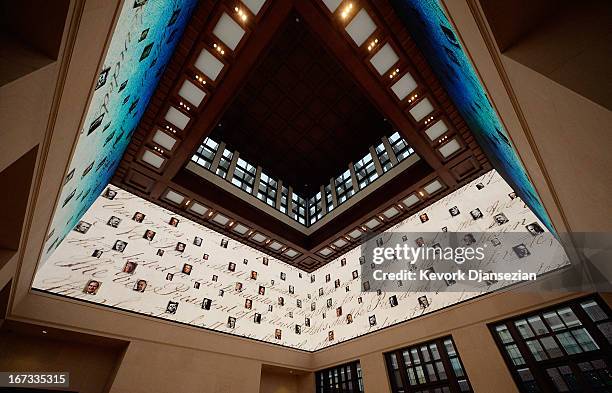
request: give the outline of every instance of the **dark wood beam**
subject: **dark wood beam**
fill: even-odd
[[[292,1],[274,1],[249,37],[248,42],[237,54],[228,71],[223,78],[220,88],[216,89],[214,93],[206,105],[206,109],[191,128],[174,155],[170,159],[159,182],[154,187],[151,193],[153,199],[159,198],[171,180],[189,160],[203,140],[216,125],[234,96],[245,82],[249,73],[255,66],[258,60],[291,11],[293,6]]]
[[[455,187],[457,183],[456,179],[444,165],[435,152],[424,138],[415,128],[410,120],[384,88],[381,82],[371,73],[345,37],[337,30],[324,12],[311,1],[296,1],[296,9],[305,21],[343,66],[347,72],[351,73],[356,81],[370,98],[382,114],[394,124],[403,135],[408,143],[440,176],[449,187]]]

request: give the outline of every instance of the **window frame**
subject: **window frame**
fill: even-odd
[[[459,393],[474,392],[464,365],[452,336],[448,335],[431,340],[413,344],[409,346],[400,348],[384,353],[385,362],[390,385],[392,393],[406,393],[428,391],[438,388],[443,390],[446,386],[449,393]],[[413,385],[410,376],[419,378],[418,372],[409,374],[407,367],[415,365],[411,370],[421,367],[425,382]],[[462,376],[457,376],[452,359],[457,360],[463,374]],[[447,340],[451,342],[454,350],[454,355],[449,354],[446,345]],[[443,368],[446,379],[440,379],[439,362]],[[466,382],[469,390],[461,390],[460,385],[462,381]],[[437,379],[431,380],[431,373],[427,370],[429,364]],[[402,385],[400,388],[396,381],[396,371],[398,371]],[[436,347],[438,358],[436,359],[432,350],[432,346]],[[394,355],[398,366],[395,370],[392,359]],[[423,348],[427,349],[428,359],[426,360],[423,353]],[[407,364],[405,356],[407,352],[410,357],[409,364]],[[418,364],[414,358],[414,351],[419,360]]]
[[[558,391],[547,371],[553,368],[559,370],[560,367],[569,367],[577,381],[582,383],[583,392],[598,392],[586,384],[585,375],[579,369],[579,364],[596,360],[604,360],[610,367],[612,363],[612,345],[597,326],[606,323],[612,323],[612,311],[606,301],[599,294],[595,293],[555,304],[487,324],[496,345],[517,387],[520,392],[538,392]],[[568,354],[567,349],[556,335],[578,330],[585,329],[599,349],[586,351],[582,350],[581,343],[575,340],[582,351],[578,353]],[[591,300],[595,301],[608,317],[595,323],[581,305]],[[567,327],[567,322],[556,312],[569,307],[581,325]],[[557,347],[561,352],[561,356],[551,357],[546,346],[541,345],[540,340],[540,338],[552,337]],[[515,365],[506,350],[507,345],[515,345],[523,360],[523,364]],[[530,348],[528,343],[537,340],[548,358],[539,360]],[[565,327],[564,329],[554,329],[544,315],[550,315],[554,312],[559,316]],[[523,382],[520,371],[529,371],[538,390],[530,390]],[[529,319],[535,320],[536,315],[549,332],[538,334],[529,322]],[[532,336],[525,338],[515,323],[524,320],[528,323]],[[496,330],[501,326],[505,326],[512,340],[505,343]]]
[[[321,370],[315,371],[315,377],[316,393],[364,393],[363,376],[359,360],[349,362]],[[326,384],[332,376],[330,373],[335,372],[334,379],[331,383]],[[348,388],[349,384],[353,384],[353,388]],[[345,380],[344,376],[348,377]]]

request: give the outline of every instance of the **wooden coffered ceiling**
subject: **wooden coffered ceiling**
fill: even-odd
[[[312,271],[489,170],[491,165],[388,1],[276,0],[212,1],[200,2],[113,178],[112,183],[168,209],[214,229],[307,271]],[[206,180],[184,168],[204,138],[212,134],[227,142],[252,162],[299,188],[306,184],[318,188],[322,180],[337,175],[353,160],[367,153],[367,147],[397,129],[421,159],[386,182],[382,182],[358,202],[310,231],[302,231],[236,196],[229,181],[223,186]],[[266,86],[273,86],[277,93],[266,93]],[[317,102],[325,107],[315,112]],[[336,118],[325,120],[325,113]]]

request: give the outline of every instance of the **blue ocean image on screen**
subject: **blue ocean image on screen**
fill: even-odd
[[[494,166],[522,199],[548,228],[554,232],[551,222],[524,169],[496,112],[493,108],[477,75],[458,39],[454,28],[437,0],[392,0],[393,5],[417,45],[425,57],[443,86],[455,104]]]
[[[42,256],[42,262],[55,250],[66,236],[75,226],[108,184],[120,161],[185,28],[197,3],[197,0],[125,0],[120,13],[98,78],[94,85],[94,90],[56,209]]]

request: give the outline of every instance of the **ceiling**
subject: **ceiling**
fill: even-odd
[[[200,2],[141,120],[111,183],[161,206],[306,271],[312,271],[362,243],[366,239],[389,228],[492,168],[472,133],[388,1],[336,2],[287,0],[243,2]],[[194,173],[191,158],[205,138],[211,135],[240,153],[240,157],[303,192],[308,184],[308,195],[347,168],[349,163],[364,157],[370,146],[395,129],[414,151],[416,160],[395,166],[393,176],[376,167],[380,179],[365,188],[354,185],[356,196],[306,229],[256,198],[257,188],[248,193],[231,184],[234,179]]]
[[[319,186],[328,183],[330,179],[345,171],[348,163],[361,159],[368,151],[369,146],[380,141],[380,137],[392,135],[392,127],[373,105],[351,77],[327,50],[298,14],[292,14],[270,44],[268,51],[256,68],[252,70],[244,86],[238,93],[211,135],[213,139],[225,142],[252,164],[262,166],[265,172],[289,185],[304,196],[311,196],[319,190]]]

